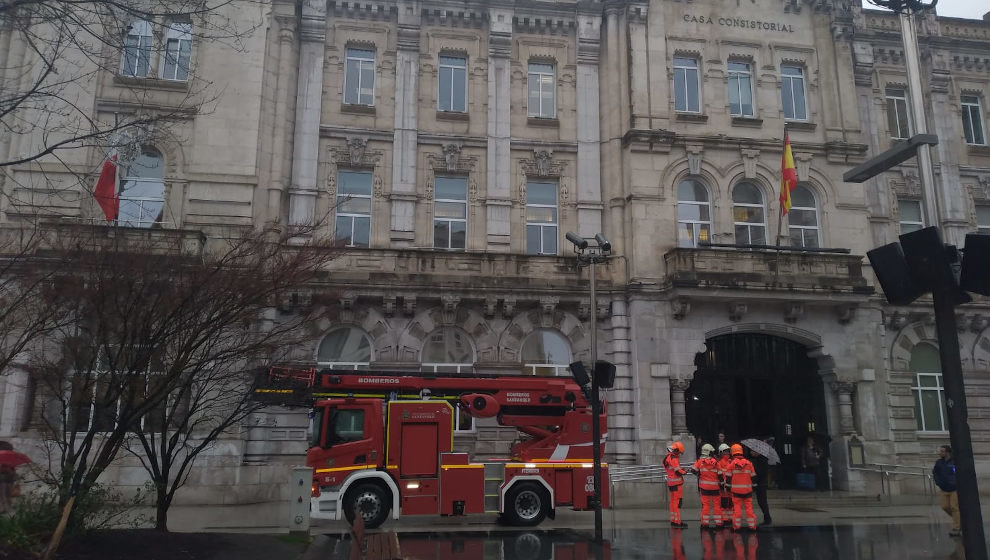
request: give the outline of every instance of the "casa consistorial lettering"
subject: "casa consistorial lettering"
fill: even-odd
[[[747,29],[751,29],[759,31],[772,31],[790,33],[794,32],[793,25],[781,21],[771,22],[744,18],[724,17],[717,17],[709,15],[685,14],[682,17],[684,22],[702,25],[715,25]]]

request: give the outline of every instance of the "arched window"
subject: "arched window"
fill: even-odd
[[[699,242],[709,242],[711,238],[711,212],[709,194],[704,184],[697,180],[688,178],[681,181],[678,185],[677,191],[678,199],[678,247],[697,247]]]
[[[366,333],[358,328],[350,327],[342,327],[331,331],[322,339],[317,352],[317,361],[320,366],[335,369],[367,369],[372,359],[372,342]]]
[[[912,349],[909,369],[915,374],[915,384],[913,388],[915,405],[915,413],[919,431],[946,431],[946,404],[938,349],[933,345],[926,343],[919,343]]]
[[[125,169],[121,182],[119,195],[120,201],[118,221],[121,225],[142,228],[160,227],[163,221],[165,186],[163,179],[163,157],[152,148],[144,148],[140,156]]]
[[[762,193],[756,185],[748,182],[741,182],[735,186],[732,192],[733,206],[733,215],[735,230],[735,244],[766,244],[766,212]]]
[[[150,22],[139,20],[132,23],[128,28],[121,60],[121,75],[130,77],[147,78],[150,70],[153,39],[152,28]]]
[[[460,329],[449,327],[443,327],[435,330],[430,334],[422,350],[421,363],[421,370],[425,372],[438,373],[464,373],[473,371],[475,356],[474,348],[468,334]],[[455,408],[455,432],[472,432],[476,429],[475,419],[461,409],[459,402],[455,401],[451,403]]]
[[[522,360],[524,364],[524,371],[529,374],[544,376],[569,375],[567,368],[572,360],[571,348],[567,339],[556,331],[542,329],[531,333],[525,340],[522,347]]]
[[[819,219],[816,199],[810,188],[799,183],[791,193],[792,206],[787,215],[791,245],[795,247],[816,248],[821,247],[821,238],[819,226]]]

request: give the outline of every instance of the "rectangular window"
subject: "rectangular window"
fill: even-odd
[[[346,48],[346,55],[344,85],[344,103],[350,104],[374,106],[375,71],[375,51],[366,49],[352,48]]]
[[[917,373],[916,378],[916,385],[913,389],[915,400],[915,412],[919,431],[946,431],[945,412],[945,397],[941,373]]]
[[[886,88],[885,92],[886,96],[887,112],[889,133],[893,139],[908,139],[911,135],[911,122],[908,111],[907,100],[907,94],[904,89],[894,88]]]
[[[750,64],[745,62],[737,62],[729,61],[728,66],[728,81],[730,116],[753,117],[755,113],[753,102],[752,75]]]
[[[143,21],[138,21],[132,24],[125,39],[124,49],[122,60],[121,75],[133,77],[147,77],[149,72],[153,39],[150,23]]]
[[[460,403],[455,400],[448,400],[455,409],[454,422],[454,432],[476,432],[476,419],[463,409]],[[472,364],[442,363],[422,363],[420,370],[425,373],[451,373],[456,374],[469,373],[473,373],[474,369]]]
[[[547,63],[530,62],[528,68],[528,116],[539,118],[556,118],[555,95],[555,68],[553,64]]]
[[[976,209],[977,229],[977,233],[984,234],[990,234],[990,205],[978,205]]]
[[[699,69],[698,59],[674,57],[674,87],[675,111],[700,113],[700,96]]]
[[[434,248],[443,249],[464,249],[466,245],[467,182],[466,177],[435,177],[434,227]]]
[[[438,110],[449,112],[466,112],[467,86],[467,61],[465,57],[448,56],[440,55],[439,60],[438,83]]]
[[[806,101],[804,69],[800,66],[788,65],[781,65],[781,89],[784,117],[788,120],[808,120]]]
[[[173,24],[167,28],[165,51],[162,60],[162,79],[176,81],[187,81],[189,74],[191,47],[191,24]]]
[[[558,225],[557,184],[553,182],[539,182],[531,181],[527,183],[526,198],[526,228],[527,254],[545,254],[554,255],[558,254]]]
[[[370,247],[370,230],[372,183],[372,174],[368,172],[340,171],[337,178],[338,185],[336,207],[335,242],[346,247]]]
[[[961,97],[962,117],[965,138],[967,144],[976,145],[987,145],[984,129],[983,116],[980,98],[974,95],[965,95]]]
[[[134,418],[134,411],[153,393],[161,391],[166,379],[161,373],[165,368],[158,353],[149,356],[142,352],[143,346],[129,349],[142,355],[133,357],[111,345],[112,356],[115,362],[109,361],[106,352],[102,350],[91,371],[83,372],[73,377],[69,388],[68,427],[75,432],[110,432],[117,428],[121,415]],[[177,401],[169,395],[139,419],[139,428],[148,431],[162,430],[165,415],[169,415],[172,428],[181,422],[189,407],[188,396],[181,401]],[[134,360],[149,360],[149,365],[144,368],[137,367]]]
[[[898,208],[900,216],[900,233],[903,234],[919,230],[925,227],[920,200],[898,200]]]

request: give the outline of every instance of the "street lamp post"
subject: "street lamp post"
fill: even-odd
[[[585,266],[589,267],[590,315],[590,360],[592,368],[591,383],[592,428],[593,472],[593,480],[595,528],[595,541],[600,544],[603,539],[603,527],[601,469],[601,428],[600,424],[601,404],[599,382],[599,377],[594,370],[597,363],[597,317],[596,264],[606,263],[611,253],[611,244],[600,232],[594,236],[596,246],[591,246],[587,240],[572,232],[568,232],[565,237],[573,244],[579,267]]]

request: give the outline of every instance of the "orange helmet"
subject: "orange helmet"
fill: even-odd
[[[680,454],[684,453],[684,447],[682,443],[678,441],[672,443],[669,449],[674,452]]]
[[[739,444],[733,444],[730,448],[731,455],[734,456],[742,456],[743,454],[743,447]]]

